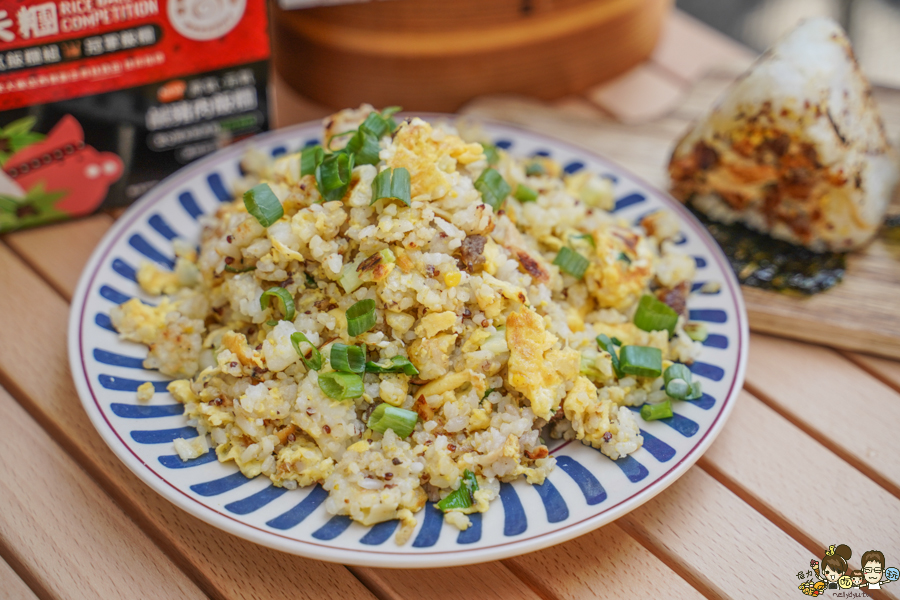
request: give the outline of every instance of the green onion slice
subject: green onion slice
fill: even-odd
[[[330,361],[332,368],[338,371],[362,374],[365,370],[366,361],[365,358],[365,351],[362,347],[353,345],[348,345],[341,343],[334,343],[331,348]]]
[[[535,161],[528,163],[525,167],[525,172],[526,176],[545,175],[546,171],[543,165],[540,162]]]
[[[244,204],[247,210],[263,227],[267,227],[278,221],[284,214],[283,208],[281,203],[268,184],[262,183],[245,192],[243,196]]]
[[[667,368],[663,375],[664,381],[667,385],[671,380],[680,379],[688,383],[690,383],[692,379],[692,374],[688,367],[680,363],[674,363]]]
[[[496,147],[492,144],[483,142],[481,143],[488,165],[492,166],[497,164],[499,162],[500,158],[499,152]]]
[[[569,238],[570,240],[579,241],[584,241],[588,243],[592,248],[596,248],[596,243],[593,235],[589,233],[584,233],[586,234],[570,235]]]
[[[532,188],[523,184],[519,184],[516,189],[514,196],[516,199],[523,203],[536,201],[538,197],[538,193]]]
[[[634,317],[634,324],[640,329],[647,331],[653,331],[664,330],[668,331],[670,338],[673,334],[678,318],[678,314],[669,306],[651,295],[644,295],[641,299]]]
[[[473,185],[481,193],[483,203],[492,206],[495,212],[498,211],[511,191],[511,187],[503,178],[498,171],[492,168],[487,168],[479,177]]]
[[[625,262],[625,263],[630,265],[632,263],[632,259],[625,253],[621,251],[617,257],[617,261],[618,260]]]
[[[553,262],[553,264],[558,266],[564,272],[578,279],[582,278],[589,265],[588,259],[575,251],[567,247],[562,247]]]
[[[348,333],[352,338],[370,330],[376,324],[375,305],[375,301],[371,299],[366,299],[358,302],[353,305],[347,310],[346,315],[348,326]]]
[[[495,391],[496,391],[495,388],[488,388],[483,395],[481,399],[482,401],[486,399],[489,395]]]
[[[320,145],[315,145],[303,149],[301,152],[300,169],[300,176],[314,175],[318,166],[321,164],[324,158],[324,151]]]
[[[388,168],[380,172],[375,178],[372,183],[373,195],[370,205],[381,199],[395,199],[400,201],[409,207],[411,204],[411,184],[409,171],[405,168],[399,167],[395,169]]]
[[[362,164],[377,165],[380,159],[379,154],[380,150],[379,141],[379,137],[366,128],[364,123],[349,141],[344,150],[355,155],[355,164]]]
[[[265,291],[260,298],[260,306],[264,311],[271,303],[271,298],[278,298],[281,302],[285,320],[293,321],[295,314],[295,304],[292,296],[286,289],[279,287],[272,287]]]
[[[702,397],[702,393],[701,384],[699,380],[694,380],[691,384],[691,389],[690,393],[686,396],[685,400],[696,400]]]
[[[686,366],[680,363],[676,363],[667,368],[663,376],[667,395],[678,400],[694,400],[699,399],[702,395],[701,385],[699,381],[693,381],[690,369]]]
[[[644,404],[641,409],[640,414],[645,421],[651,421],[660,419],[669,418],[673,416],[671,401],[667,399],[664,402],[656,404]]]
[[[241,273],[250,272],[256,270],[257,266],[250,266],[242,268],[236,268],[229,265],[224,265],[224,271],[231,273]]]
[[[374,431],[384,433],[389,429],[393,430],[396,435],[401,438],[406,438],[412,433],[415,427],[418,417],[417,413],[406,409],[398,408],[386,403],[383,403],[378,405],[372,413],[368,421],[367,426]]]
[[[438,503],[436,507],[445,512],[455,509],[463,509],[471,507],[474,502],[474,494],[479,488],[476,477],[470,470],[466,469],[461,478],[460,484],[458,489],[452,492]]]
[[[317,284],[315,280],[309,273],[305,273],[305,287],[308,289],[317,289]]]
[[[334,372],[328,372],[318,375],[318,385],[325,395],[332,399],[339,400],[354,399],[362,396],[364,390],[362,377],[356,373]]]
[[[644,377],[659,377],[662,373],[662,353],[660,349],[654,347],[642,346],[622,346],[619,356],[620,367],[623,373]]]
[[[407,357],[399,356],[395,356],[386,361],[373,362],[371,361],[365,363],[365,371],[373,373],[403,373],[411,377],[417,376],[419,373],[418,369],[411,363]]]
[[[684,331],[688,337],[695,341],[704,342],[709,336],[707,327],[704,323],[696,322],[690,322],[684,325]]]
[[[351,179],[354,162],[354,155],[341,152],[326,156],[316,170],[316,179],[319,190],[325,201],[334,201],[343,198]]]
[[[611,355],[611,360],[614,370],[619,378],[621,378],[623,373],[621,370],[620,362],[613,342],[606,334],[600,334],[596,339],[597,342],[601,349],[607,352]]]
[[[304,364],[308,369],[317,371],[321,369],[323,365],[323,358],[321,353],[308,339],[302,332],[294,332],[290,337],[292,345]],[[305,343],[310,347],[308,359],[307,354],[301,347],[301,343]]]
[[[611,339],[612,343],[616,345],[621,347],[623,344],[623,342],[618,338],[614,336]]]

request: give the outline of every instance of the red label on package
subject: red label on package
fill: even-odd
[[[269,45],[266,8],[264,0],[0,0],[0,232],[88,214],[99,208],[128,205],[181,166],[233,142],[268,129],[267,88]]]
[[[0,5],[0,111],[136,86],[192,73],[215,70],[226,66],[264,60],[270,55],[265,2],[259,0],[4,0]]]

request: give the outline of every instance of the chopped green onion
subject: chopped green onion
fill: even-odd
[[[231,273],[241,273],[250,272],[256,270],[257,266],[250,266],[242,268],[236,268],[229,265],[225,265],[224,268],[225,271]]]
[[[303,149],[301,153],[300,168],[300,176],[314,175],[318,166],[321,164],[324,158],[324,151],[320,145],[315,145]]]
[[[334,201],[343,198],[351,179],[354,162],[354,155],[343,152],[327,155],[316,170],[316,179],[319,191],[325,201]]]
[[[330,361],[332,368],[338,371],[362,374],[365,370],[365,351],[362,347],[353,345],[348,345],[341,343],[334,343],[331,348]]]
[[[536,201],[538,197],[538,193],[530,187],[523,184],[519,184],[516,189],[514,196],[516,199],[523,203]]]
[[[499,152],[496,147],[492,144],[483,142],[481,143],[486,159],[487,163],[491,166],[495,165],[499,162],[500,158]]]
[[[562,247],[553,262],[553,264],[559,266],[560,270],[578,279],[582,278],[589,265],[589,260],[580,254],[567,247]]]
[[[365,367],[366,372],[379,373],[403,373],[411,377],[417,376],[419,373],[418,369],[410,362],[408,358],[401,356],[395,356],[387,361],[371,362],[373,361],[366,362]]]
[[[642,346],[632,346],[628,345],[621,347],[619,358],[620,366],[623,373],[644,377],[657,377],[661,375],[662,371],[662,353],[660,349],[654,347]]]
[[[476,477],[470,470],[466,469],[461,478],[459,488],[449,494],[437,504],[437,507],[444,512],[455,509],[463,509],[471,507],[474,502],[474,494],[479,488]]]
[[[386,115],[375,112],[371,112],[359,128],[366,130],[375,136],[376,141],[393,131],[397,124],[390,118],[390,114]]]
[[[621,347],[623,344],[623,342],[618,338],[614,336],[611,339],[612,343],[616,345]]]
[[[691,382],[692,375],[689,369],[686,365],[679,363],[674,363],[665,370],[663,375],[664,381],[666,384],[675,379],[681,379],[687,382]]]
[[[388,248],[385,248],[378,252],[382,256],[382,261],[387,264],[394,263],[396,262],[396,257],[392,251]]]
[[[364,299],[354,304],[347,310],[346,315],[348,326],[348,333],[352,338],[368,331],[376,324],[375,306],[375,301],[371,299]]]
[[[693,381],[691,372],[689,368],[683,364],[679,363],[674,363],[666,369],[663,375],[666,393],[671,397],[680,400],[695,400],[702,396],[701,386],[699,381]]]
[[[393,430],[396,435],[401,438],[406,438],[412,433],[415,427],[418,417],[417,413],[406,409],[398,408],[386,403],[383,403],[378,405],[372,413],[368,421],[367,426],[374,431],[384,433],[389,429]]]
[[[597,342],[601,349],[605,351],[611,355],[611,360],[614,370],[619,378],[621,378],[623,373],[621,370],[620,363],[614,343],[609,337],[604,334],[600,334],[596,339]]]
[[[525,167],[525,172],[526,176],[545,175],[546,171],[543,165],[540,162],[535,161],[528,163]]]
[[[357,130],[348,130],[334,135],[329,138],[327,145],[327,150],[330,152],[340,152],[340,150],[335,151],[332,147],[334,140],[341,138],[346,136],[355,134]]]
[[[587,242],[592,248],[596,248],[596,243],[592,234],[586,233],[587,234],[571,235],[569,240],[583,240]]]
[[[678,319],[678,315],[675,310],[651,295],[644,295],[641,299],[634,317],[634,324],[640,329],[646,331],[655,331],[664,330],[668,331],[670,337],[672,336]]]
[[[263,227],[267,227],[278,221],[284,214],[283,208],[281,203],[268,184],[262,183],[245,192],[243,196],[244,204],[247,210]]]
[[[640,414],[645,421],[651,421],[660,419],[669,418],[673,416],[671,401],[667,399],[664,402],[656,404],[644,404],[641,409]]]
[[[315,280],[309,273],[305,273],[305,287],[308,289],[317,289],[317,284]]]
[[[632,259],[626,254],[624,252],[620,252],[617,258],[617,260],[619,260],[625,262],[630,265],[632,263]]]
[[[343,266],[340,273],[339,282],[344,289],[346,293],[351,293],[357,289],[362,283],[357,270],[358,266],[367,258],[364,253],[359,253],[354,261]]]
[[[344,149],[345,152],[352,153],[355,157],[355,164],[362,164],[377,165],[380,159],[379,156],[380,149],[379,142],[379,136],[367,129],[364,122],[359,128],[352,138],[348,142]]]
[[[264,291],[260,298],[260,306],[264,311],[271,303],[271,298],[278,298],[281,302],[285,320],[293,321],[295,314],[295,304],[292,296],[286,289],[279,287],[274,287]]]
[[[708,329],[704,323],[695,322],[691,322],[684,325],[684,331],[688,337],[695,341],[702,342],[708,338]]]
[[[271,320],[267,320],[266,323],[268,326],[273,327],[277,325],[278,323],[278,321],[273,319]]]
[[[689,383],[682,379],[678,378],[672,379],[666,383],[665,388],[666,394],[672,398],[676,399],[683,400],[688,396],[691,390]]]
[[[361,397],[364,391],[363,381],[361,376],[353,373],[335,372],[329,372],[318,375],[318,384],[323,393],[330,398],[337,400],[343,400]]]
[[[381,199],[395,199],[400,201],[409,207],[411,204],[411,190],[410,175],[408,169],[401,167],[394,169],[388,168],[380,172],[373,181],[372,186],[373,191],[372,198],[370,205]]]
[[[495,388],[488,388],[483,395],[481,399],[482,401],[486,399],[489,395],[495,391],[496,391]]]
[[[686,396],[685,400],[694,400],[698,399],[702,397],[702,393],[701,384],[699,380],[694,380],[691,384],[691,389],[690,393]]]
[[[481,193],[483,203],[492,206],[495,212],[498,211],[511,191],[511,187],[503,178],[498,171],[492,168],[487,168],[479,177],[473,185]]]
[[[588,348],[580,353],[579,374],[583,375],[593,380],[602,380],[603,374],[597,366],[597,360],[600,356],[598,352],[592,348]]]
[[[317,371],[321,369],[323,364],[323,358],[321,353],[308,339],[302,332],[294,332],[290,337],[292,345],[304,364],[308,369]],[[310,349],[310,359],[306,354],[301,348],[300,343],[305,343],[309,345]]]

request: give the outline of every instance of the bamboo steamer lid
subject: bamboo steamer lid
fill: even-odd
[[[622,73],[650,56],[672,0],[392,0],[288,11],[283,11],[272,1],[273,21],[274,66],[280,76],[303,96],[331,107],[353,107],[365,102],[378,106],[401,105],[407,110],[453,112],[474,96],[491,93],[521,94],[548,100],[579,92]]]

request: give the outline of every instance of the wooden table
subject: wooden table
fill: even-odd
[[[864,550],[881,549],[892,567],[900,562],[900,363],[754,334],[745,388],[724,431],[698,464],[653,500],[612,524],[564,544],[508,560],[460,568],[408,571],[347,567],[284,554],[230,536],[177,509],[147,487],[114,457],[88,420],[75,393],[68,367],[65,339],[69,303],[81,269],[114,217],[101,214],[75,222],[5,235],[0,240],[0,428],[4,458],[0,463],[0,598],[373,598],[656,598],[800,598],[797,575],[830,544],[847,543],[853,550],[853,568]],[[715,61],[747,62],[746,52],[676,12],[653,59],[620,80],[551,107],[520,99],[480,99],[468,111],[527,120],[537,128],[556,127],[560,137],[589,121],[599,133],[589,145],[658,183],[670,143],[701,104],[695,83]],[[321,117],[326,111],[278,90],[279,124]],[[877,598],[900,598],[900,583],[871,594]],[[646,144],[633,144],[635,131],[646,136]]]

